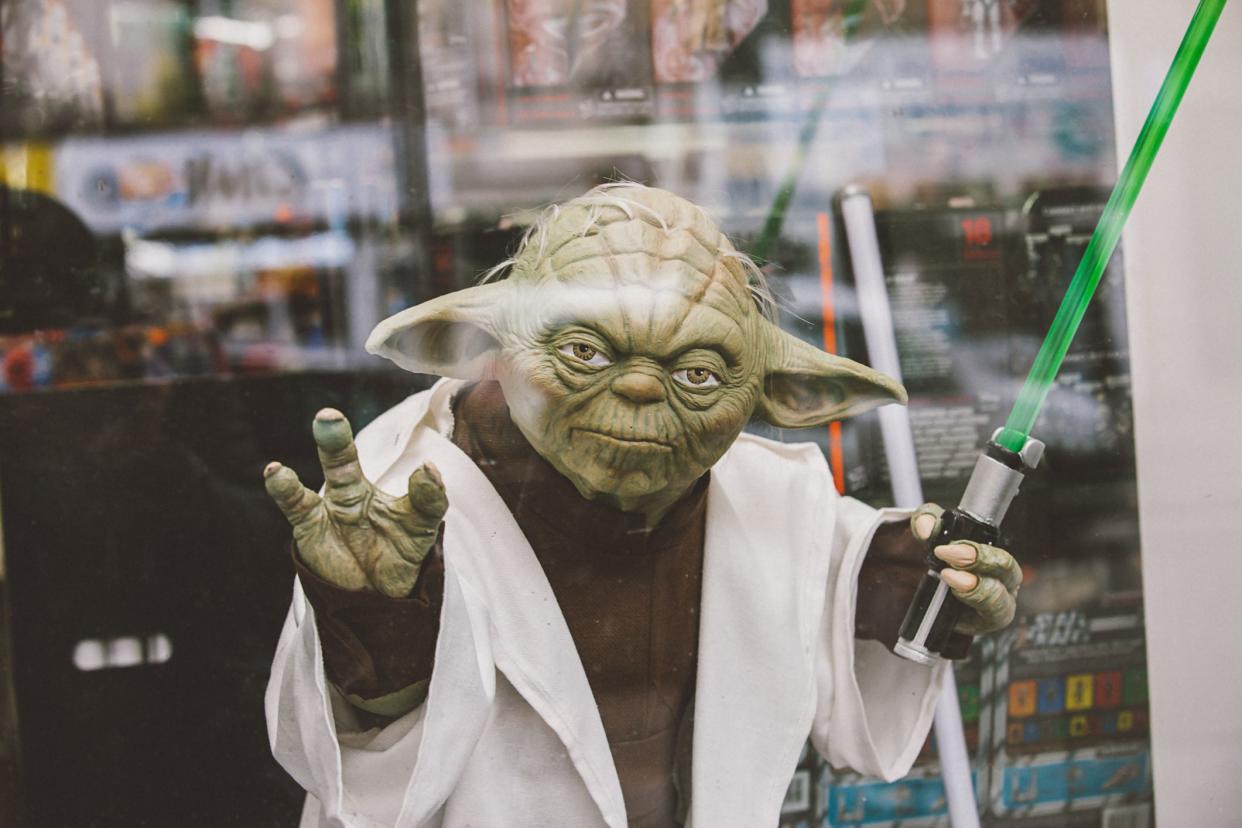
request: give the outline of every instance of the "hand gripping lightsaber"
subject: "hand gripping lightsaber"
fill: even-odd
[[[1000,524],[1025,475],[1036,467],[1044,446],[1029,435],[1090,301],[1119,240],[1123,228],[1227,0],[1200,0],[1182,41],[1123,170],[1120,175],[1005,426],[996,431],[972,473],[959,506],[945,513],[940,534],[931,540],[929,548],[958,539],[992,543],[998,537]],[[916,662],[931,664],[943,658],[964,658],[971,638],[953,629],[962,608],[938,574],[946,565],[928,551],[928,568],[903,622],[895,652]]]

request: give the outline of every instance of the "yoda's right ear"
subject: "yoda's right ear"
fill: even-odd
[[[402,311],[382,321],[371,333],[366,344],[366,351],[387,358],[408,371],[471,380],[489,379],[493,362],[500,346],[497,333],[500,313],[512,288],[506,280],[468,288],[441,296]]]

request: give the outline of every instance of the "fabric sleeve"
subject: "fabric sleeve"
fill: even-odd
[[[295,549],[292,553],[295,569],[317,624],[327,680],[346,697],[364,710],[383,714],[382,700],[410,701],[400,698],[424,688],[431,677],[444,589],[444,568],[440,542],[425,559],[410,596],[396,600],[373,591],[345,590],[315,575],[301,560]],[[401,713],[415,705],[405,704]]]
[[[833,541],[833,556],[817,658],[818,703],[812,730],[813,745],[835,767],[849,767],[861,773],[890,781],[905,776],[924,743],[931,725],[942,678],[943,665],[931,668],[899,658],[880,640],[861,640],[857,637],[860,579],[868,549],[881,526],[908,521],[910,511],[891,509],[877,511],[849,497],[836,502],[837,518]],[[883,589],[882,581],[866,585],[868,589]]]
[[[459,583],[446,571],[444,603],[434,676],[427,702],[380,728],[359,726],[357,712],[326,680],[316,619],[299,580],[294,581],[293,600],[278,642],[265,698],[269,742],[274,758],[319,804],[308,803],[310,825],[356,828],[383,826],[405,828],[434,824],[431,818],[450,793],[489,716],[494,687],[488,680],[492,673],[480,671],[480,647],[486,660],[491,654],[475,635],[471,613]],[[424,748],[436,761],[418,761]]]
[[[424,727],[425,704],[381,729],[361,726],[358,714],[326,680],[317,621],[300,580],[295,580],[293,601],[277,647],[265,700],[269,742],[276,761],[321,805],[322,813],[302,825],[366,827],[396,824],[403,798],[417,767],[417,757]]]

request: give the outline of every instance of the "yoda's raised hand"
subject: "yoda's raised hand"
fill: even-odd
[[[998,631],[1011,623],[1016,613],[1016,595],[1022,580],[1021,568],[1013,557],[1003,549],[969,540],[955,540],[933,549],[935,556],[949,565],[940,573],[941,579],[949,586],[955,597],[966,606],[954,629],[970,636]],[[917,538],[926,541],[940,533],[943,509],[935,504],[924,504],[911,516],[911,528]]]
[[[378,490],[362,473],[349,422],[340,411],[328,408],[317,413],[312,428],[326,482],[322,497],[303,486],[294,471],[274,461],[264,469],[265,487],[291,524],[301,559],[318,576],[340,587],[352,590],[374,590],[391,597],[405,597],[413,589],[421,564],[435,543],[448,503],[441,477],[433,465],[426,462],[409,476],[407,497],[395,497]]]

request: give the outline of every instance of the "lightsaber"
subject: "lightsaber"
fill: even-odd
[[[1200,0],[1137,140],[1113,190],[1004,428],[997,430],[976,465],[958,508],[945,513],[940,534],[931,541],[929,548],[958,539],[992,543],[998,538],[1000,525],[1025,475],[1037,466],[1044,445],[1029,436],[1118,240],[1227,0]],[[953,630],[962,608],[938,574],[946,565],[929,552],[927,562],[929,567],[902,624],[896,652],[921,664],[965,656],[971,638]]]

